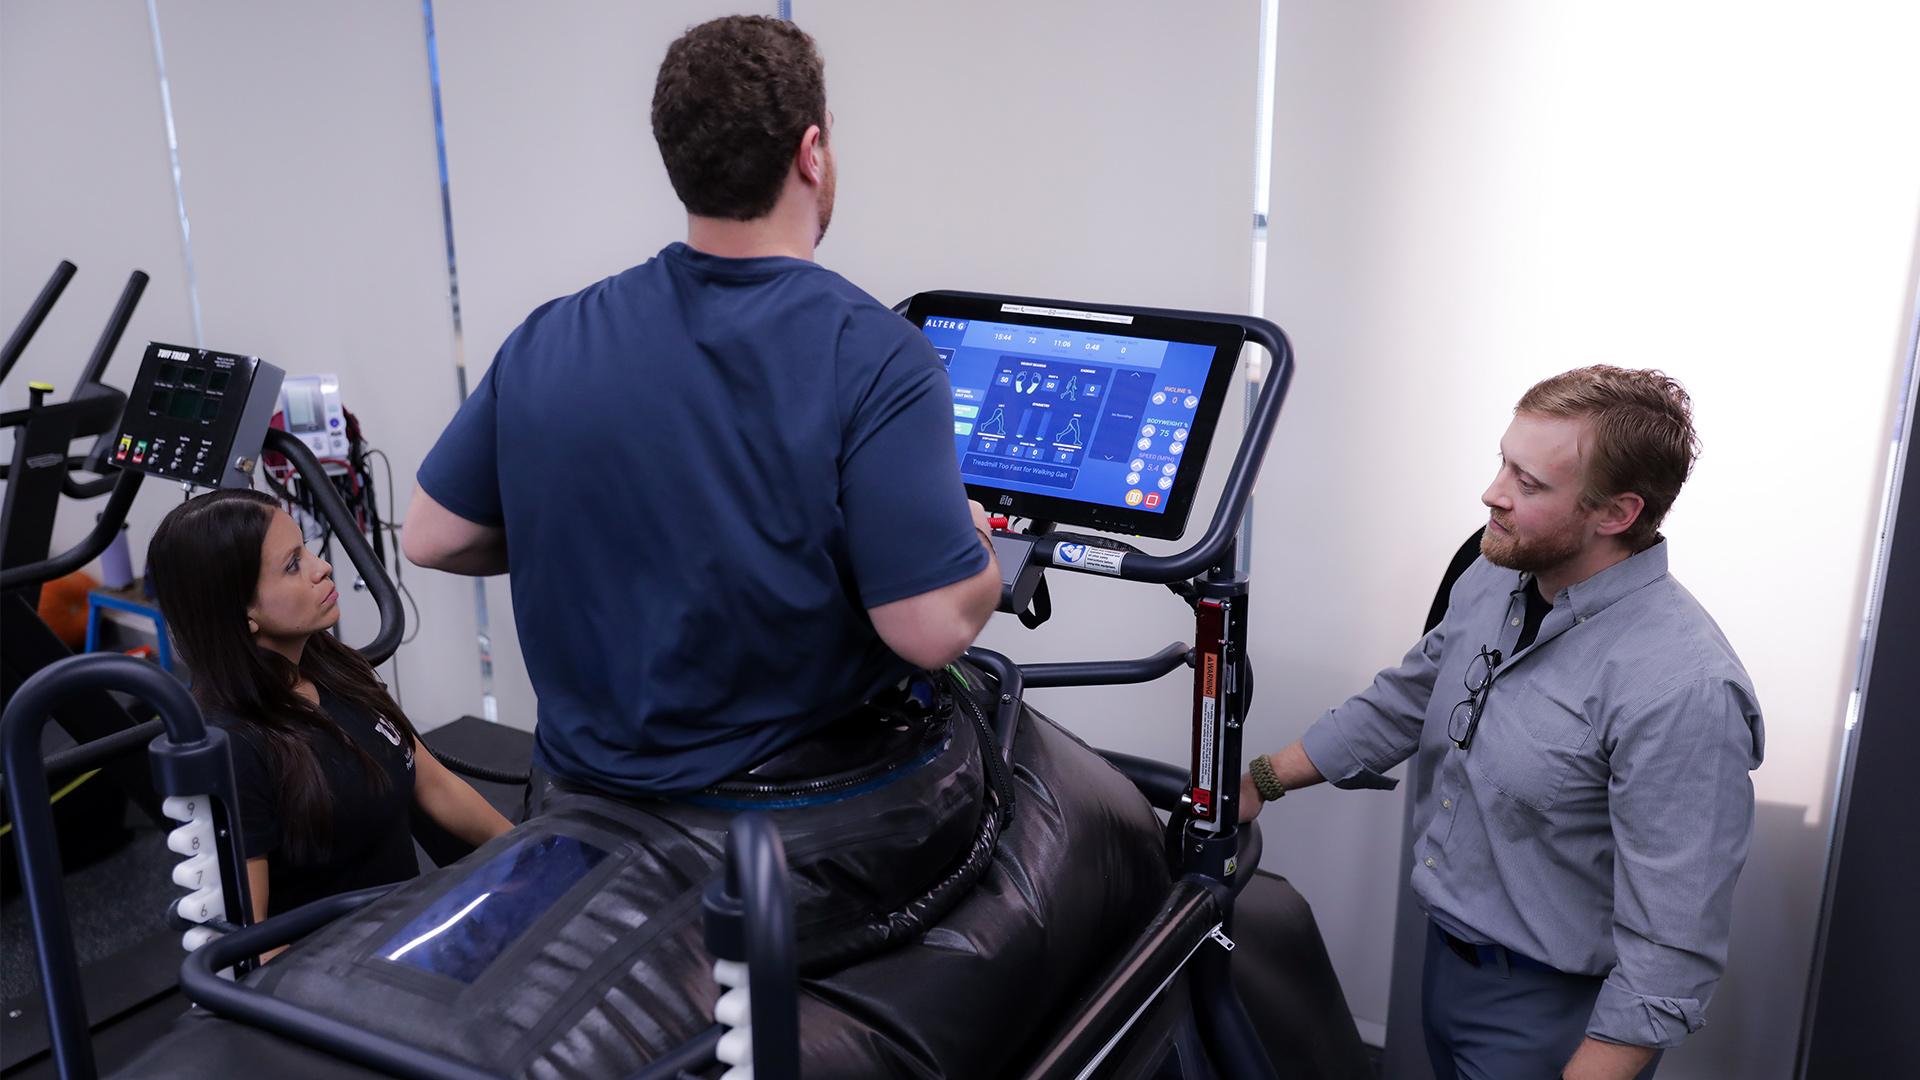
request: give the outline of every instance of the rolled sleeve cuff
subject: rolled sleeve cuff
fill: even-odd
[[[1602,986],[1590,1018],[1587,1035],[1596,1039],[1619,1044],[1663,1049],[1678,1046],[1687,1035],[1704,1027],[1703,1004],[1699,999],[1659,997],[1634,993],[1609,980]]]
[[[1398,780],[1385,776],[1369,767],[1355,751],[1343,733],[1339,730],[1335,714],[1329,713],[1311,726],[1301,739],[1302,747],[1317,771],[1335,787],[1346,789],[1362,788],[1391,790],[1397,787]]]

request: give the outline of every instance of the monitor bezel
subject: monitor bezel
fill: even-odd
[[[1245,328],[1236,324],[1139,313],[1138,309],[1113,309],[1094,304],[1007,295],[920,293],[910,300],[904,316],[923,333],[926,318],[937,317],[1007,323],[1048,329],[1085,331],[1092,328],[1115,334],[1208,346],[1215,349],[1180,465],[1164,511],[1155,512],[1039,494],[965,481],[969,497],[981,502],[991,513],[1125,535],[1176,541],[1184,534],[1200,479],[1204,472],[1222,407],[1246,340]],[[1094,320],[1003,311],[1005,305],[1128,316],[1132,322],[1120,324]]]

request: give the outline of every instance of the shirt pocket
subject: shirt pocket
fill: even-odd
[[[1468,756],[1468,764],[1507,797],[1540,812],[1553,808],[1570,771],[1593,737],[1590,723],[1583,715],[1555,701],[1526,683],[1505,684],[1495,681],[1486,711]]]

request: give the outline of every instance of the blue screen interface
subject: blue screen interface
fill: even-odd
[[[608,856],[606,851],[585,841],[562,835],[550,835],[515,843],[453,887],[382,946],[377,954],[389,961],[407,964],[471,984],[562,896]]]
[[[1061,330],[998,322],[928,316],[922,329],[946,365],[953,393],[955,445],[966,483],[1157,513],[1165,513],[1215,353],[1214,346],[1127,336],[1122,326]]]

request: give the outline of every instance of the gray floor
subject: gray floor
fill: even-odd
[[[133,840],[123,849],[97,863],[74,872],[65,879],[67,903],[79,962],[83,965],[116,953],[166,930],[165,910],[182,891],[170,879],[172,868],[181,858],[166,848],[163,835],[134,810],[132,820],[137,819]],[[0,905],[0,999],[12,999],[35,991],[40,984],[24,896],[13,896]]]

